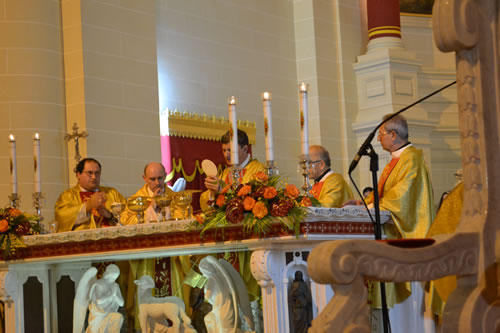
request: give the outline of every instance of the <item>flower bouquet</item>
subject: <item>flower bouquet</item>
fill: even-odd
[[[38,223],[38,218],[37,216],[24,213],[17,209],[8,207],[10,208],[0,209],[0,246],[4,260],[14,255],[17,249],[21,247],[27,247],[22,239],[22,236],[27,235],[40,234],[40,227]]]
[[[252,180],[245,184],[241,184],[235,188],[222,182],[222,191],[216,195],[212,209],[203,213],[195,215],[197,222],[203,226],[201,234],[209,229],[223,227],[229,224],[242,224],[246,233],[251,234],[262,235],[269,231],[273,223],[280,223],[287,229],[298,235],[299,231],[299,224],[307,214],[305,206],[320,205],[315,198],[300,195],[299,189],[294,185],[281,182],[279,176],[268,177],[264,172],[258,172],[253,176]]]

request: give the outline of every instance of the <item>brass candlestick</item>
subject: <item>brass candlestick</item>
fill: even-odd
[[[308,195],[311,188],[311,186],[309,180],[309,168],[310,162],[309,155],[301,155],[299,161],[299,165],[301,166],[302,170],[303,180],[303,184],[302,189],[304,193],[304,195]]]
[[[266,171],[268,176],[271,177],[279,174],[279,170],[274,160],[268,160],[266,163]]]
[[[43,193],[41,192],[34,192],[32,195],[33,201],[33,205],[36,211],[36,214],[38,218],[38,222],[40,225],[40,223],[43,219],[43,218],[41,214],[42,202],[44,198]]]
[[[17,193],[11,193],[8,197],[10,201],[10,206],[15,209],[17,209],[19,207],[20,201],[20,195]]]
[[[235,190],[240,184],[240,179],[241,169],[237,166],[233,166],[231,172],[232,182],[232,186]]]

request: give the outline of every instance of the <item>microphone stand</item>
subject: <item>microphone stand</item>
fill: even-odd
[[[381,122],[375,128],[368,136],[361,146],[357,154],[352,161],[348,171],[349,177],[356,167],[359,161],[364,154],[370,157],[370,169],[372,176],[374,198],[375,218],[375,240],[382,240],[382,231],[380,213],[379,199],[377,175],[378,167],[378,156],[373,148],[371,142],[375,136],[376,131],[385,123],[397,115],[405,111],[456,83],[456,81],[454,81],[420,99],[395,113]],[[384,333],[388,333],[390,328],[390,327],[386,297],[385,282],[380,282],[382,314]],[[361,194],[358,189],[358,194]],[[371,216],[370,212],[367,213]]]

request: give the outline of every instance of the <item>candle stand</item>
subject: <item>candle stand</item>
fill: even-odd
[[[20,195],[17,193],[12,193],[7,197],[9,197],[10,203],[11,208],[17,209],[19,207],[20,201]]]
[[[240,180],[241,168],[240,170],[239,166],[233,166],[231,170],[232,184],[232,188],[235,189],[240,185]]]
[[[311,188],[309,180],[309,166],[310,164],[309,155],[301,155],[299,163],[302,169],[303,180],[303,184],[302,189],[304,193],[304,195],[309,195],[309,191]]]
[[[38,218],[38,223],[40,224],[43,219],[42,215],[41,214],[42,202],[44,198],[43,193],[41,192],[34,192],[32,195],[33,201],[33,205],[36,211],[36,214]]]
[[[266,171],[268,176],[270,177],[279,175],[279,170],[274,160],[268,160],[266,164]]]

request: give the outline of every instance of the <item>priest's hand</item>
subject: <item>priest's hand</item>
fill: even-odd
[[[363,202],[360,200],[349,200],[345,202],[342,206],[342,207],[352,205],[363,205]]]
[[[86,205],[86,209],[88,213],[95,209],[95,210],[99,210],[100,207],[105,207],[105,205],[107,198],[105,193],[103,192],[95,192],[85,204]]]
[[[205,179],[205,185],[207,188],[209,190],[214,194],[219,191],[219,180],[217,177],[211,176],[207,176]]]

